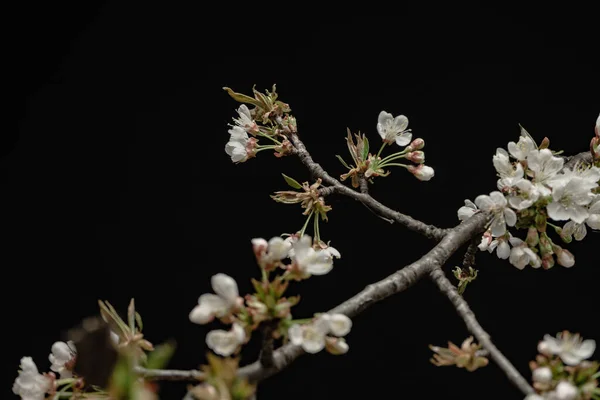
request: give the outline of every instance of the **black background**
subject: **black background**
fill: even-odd
[[[375,127],[379,110],[408,115],[415,137],[425,138],[427,163],[436,169],[435,179],[421,183],[400,169],[375,183],[370,193],[385,204],[440,227],[453,227],[462,200],[495,190],[495,173],[491,160],[496,148],[518,139],[520,122],[539,141],[548,135],[553,149],[573,153],[587,149],[600,108],[596,29],[582,18],[588,11],[528,16],[495,8],[381,11],[376,15],[305,16],[264,3],[254,15],[235,7],[211,10],[174,3],[154,4],[114,3],[25,8],[15,15],[17,55],[8,62],[16,68],[18,129],[1,133],[2,241],[5,385],[7,399],[21,356],[33,356],[41,371],[47,371],[50,346],[83,317],[96,313],[99,297],[123,310],[132,296],[144,318],[146,337],[156,344],[173,337],[179,343],[171,368],[196,368],[205,358],[204,334],[218,325],[196,326],[187,319],[200,294],[210,291],[209,277],[220,271],[236,277],[242,294],[250,291],[249,277],[258,276],[249,239],[296,231],[304,223],[299,207],[273,203],[268,194],[286,188],[280,172],[301,180],[310,178],[296,158],[277,159],[266,151],[245,164],[233,165],[223,150],[237,105],[221,88],[225,85],[249,94],[254,83],[261,91],[276,83],[281,99],[291,105],[301,136],[314,158],[336,177],[344,170],[333,155],[345,153],[345,127],[366,132],[374,148],[380,146]],[[354,320],[348,355],[336,357],[326,353],[302,357],[283,372],[259,385],[259,399],[403,398],[522,399],[494,364],[473,373],[430,365],[428,344],[460,343],[468,334],[461,319],[433,284],[424,279],[409,290],[372,307]],[[464,294],[483,326],[518,369],[529,379],[528,365],[543,334],[568,329],[600,341],[595,293],[600,275],[597,256],[598,233],[593,232],[583,242],[570,245],[578,260],[573,269],[519,270],[487,253],[478,254],[479,279]],[[326,200],[334,207],[320,233],[343,253],[332,273],[291,286],[304,297],[294,312],[300,318],[330,308],[421,256],[433,243],[416,234],[376,218],[360,204],[336,196]],[[162,386],[161,398],[182,398],[186,385],[173,382]],[[254,340],[243,353],[243,363],[254,361],[258,349]],[[462,259],[458,253],[446,271]]]

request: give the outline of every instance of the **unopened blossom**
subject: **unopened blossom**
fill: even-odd
[[[299,239],[292,243],[292,256],[293,266],[297,268],[301,274],[316,275],[324,275],[331,271],[333,267],[333,259],[331,251],[319,250],[315,250],[312,245],[312,239],[309,235],[304,235]]]
[[[327,351],[331,354],[336,355],[342,355],[348,352],[349,346],[344,338],[338,337],[334,337],[326,336],[325,341],[325,347]]]
[[[419,164],[418,166],[408,165],[407,168],[409,172],[413,174],[416,178],[422,181],[428,181],[433,177],[434,177],[435,172],[433,168],[425,165],[423,164]]]
[[[545,384],[549,383],[552,381],[553,375],[551,369],[548,367],[540,367],[533,370],[532,377],[533,381]]]
[[[493,157],[493,164],[500,178],[497,185],[500,189],[507,186],[511,187],[524,177],[524,173],[523,166],[519,163],[513,165],[506,150],[498,148],[495,155]]]
[[[560,381],[554,390],[550,392],[546,396],[548,400],[573,400],[577,399],[578,395],[578,390],[576,386],[569,382],[565,381]]]
[[[552,247],[552,251],[556,254],[557,262],[560,265],[568,268],[573,266],[575,263],[575,259],[573,254],[569,251],[555,244]]]
[[[288,330],[288,335],[291,343],[294,345],[300,346],[308,353],[314,354],[320,352],[325,346],[326,335],[328,334],[330,329],[329,322],[322,318],[318,318],[311,323],[301,325],[297,324],[293,324]]]
[[[68,378],[72,377],[72,372],[66,365],[74,358],[75,354],[75,348],[72,342],[67,343],[60,341],[58,341],[53,344],[51,349],[51,353],[48,358],[51,363],[50,369],[55,372],[59,373],[61,378]]]
[[[256,139],[250,138],[245,130],[238,126],[234,126],[228,131],[230,134],[230,138],[225,147],[225,151],[231,158],[232,162],[237,163],[244,162],[255,155],[256,143]]]
[[[518,143],[513,142],[509,142],[507,147],[510,154],[518,160],[521,161],[525,160],[530,152],[536,149],[536,146],[532,139],[527,136],[520,136]]]
[[[575,366],[592,356],[596,347],[596,342],[592,339],[583,340],[578,334],[573,334],[569,332],[562,332],[557,335],[557,337],[553,337],[547,334],[544,337],[543,341],[539,344],[538,349],[541,352],[548,354],[558,355],[564,363],[571,366]]]
[[[522,210],[528,208],[534,204],[539,198],[539,192],[536,186],[530,181],[526,179],[522,179],[513,184],[517,191],[509,196],[508,201],[511,207],[517,210]]]
[[[237,111],[240,118],[234,118],[236,125],[243,129],[248,133],[253,134],[258,133],[258,127],[256,123],[252,118],[250,111],[245,104],[241,104]]]
[[[20,369],[18,377],[15,380],[12,389],[13,393],[20,396],[24,400],[41,400],[45,399],[45,394],[51,389],[52,383],[49,377],[40,374],[36,365],[31,357],[23,357],[20,362]]]
[[[527,243],[520,239],[512,236],[509,240],[513,247],[510,253],[509,260],[511,264],[519,269],[523,269],[525,266],[530,265],[534,268],[539,268],[541,265],[541,260],[539,256],[528,247]]]
[[[490,193],[490,195],[480,195],[475,199],[475,203],[480,210],[492,213],[493,217],[490,228],[493,237],[498,237],[504,235],[506,232],[506,226],[515,226],[517,218],[515,212],[511,209],[507,207],[507,201],[504,195],[501,192],[495,191]]]
[[[458,212],[458,218],[461,222],[468,219],[478,211],[478,209],[476,205],[471,201],[465,198],[464,203],[465,205],[459,208],[457,214]]]
[[[219,329],[210,331],[206,336],[206,343],[209,348],[217,354],[222,356],[227,357],[234,353],[246,340],[246,334],[243,327],[235,322],[229,331]]]
[[[546,196],[550,195],[551,191],[548,185],[549,181],[556,176],[557,173],[563,168],[564,162],[562,158],[554,156],[550,149],[544,149],[540,150],[532,150],[527,157],[528,168],[534,173],[533,182],[536,186],[541,196]]]
[[[262,238],[256,238],[252,240],[253,249],[259,264],[262,268],[270,266],[288,257],[292,246],[291,242],[278,236],[270,239],[268,242]]]
[[[393,115],[385,111],[381,111],[378,117],[377,130],[384,142],[390,144],[394,142],[400,146],[406,146],[411,142],[412,134],[407,128],[408,124],[408,118],[403,115],[399,115],[394,118]]]
[[[211,285],[216,294],[203,294],[199,297],[198,304],[189,314],[189,318],[191,322],[199,324],[205,324],[211,321],[216,317],[221,318],[227,315],[241,304],[243,300],[239,295],[238,287],[236,281],[228,275],[222,273],[218,273],[211,278]]]

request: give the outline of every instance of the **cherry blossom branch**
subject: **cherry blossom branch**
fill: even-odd
[[[332,309],[327,313],[340,313],[352,318],[372,305],[407,289],[434,269],[444,264],[450,256],[473,237],[482,232],[488,219],[488,215],[484,213],[477,213],[456,227],[449,230],[439,243],[420,259],[394,273],[380,281],[369,285],[359,293]],[[288,343],[273,352],[273,367],[266,367],[261,364],[260,360],[240,368],[237,373],[253,382],[261,381],[283,370],[305,352],[301,348]],[[150,370],[141,368],[137,368],[138,373],[147,379],[184,380],[192,380],[201,379],[203,375],[200,371]]]
[[[313,177],[320,178],[327,184],[334,188],[336,192],[361,202],[375,212],[384,217],[405,226],[409,229],[419,233],[430,239],[441,240],[445,235],[448,230],[424,223],[409,216],[393,210],[382,204],[366,193],[360,193],[344,185],[335,178],[331,176],[317,163],[312,158],[303,143],[295,133],[290,133],[289,138],[294,146],[296,154],[307,168]]]
[[[273,334],[275,327],[272,323],[268,323],[263,326],[262,332],[263,336],[262,348],[260,353],[259,360],[260,364],[265,368],[269,368],[274,366],[274,360],[273,356],[274,346],[274,341]]]
[[[364,194],[369,194],[368,183],[364,175],[361,174],[359,178],[360,192]]]
[[[463,297],[458,294],[457,290],[454,286],[446,277],[444,273],[439,266],[430,271],[430,277],[438,287],[442,293],[446,295],[452,303],[458,313],[464,321],[469,331],[476,337],[479,342],[489,353],[491,357],[504,372],[510,381],[516,386],[526,395],[534,392],[534,390],[519,372],[491,341],[490,336],[482,327],[478,322],[474,314]]]

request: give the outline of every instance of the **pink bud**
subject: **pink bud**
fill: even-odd
[[[424,140],[420,138],[417,138],[413,140],[408,147],[408,150],[410,151],[421,150],[423,147],[424,149]]]
[[[422,151],[413,151],[415,152],[411,152],[407,153],[406,158],[411,161],[418,164],[422,164],[423,163],[425,159],[424,152]]]
[[[415,166],[409,165],[407,168],[416,178],[422,181],[427,181],[431,179],[434,175],[434,169],[430,167],[423,164],[419,164],[421,165]]]
[[[572,253],[567,250],[561,248],[560,252],[555,250],[555,251],[557,255],[557,263],[562,266],[567,268],[572,267],[575,263],[574,257]]]

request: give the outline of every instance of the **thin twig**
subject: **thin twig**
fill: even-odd
[[[475,260],[476,254],[478,250],[478,245],[479,239],[476,237],[471,240],[463,259],[463,263],[462,267],[463,271],[468,271],[470,267],[475,267]]]
[[[273,356],[274,348],[274,343],[273,332],[275,327],[271,320],[263,325],[262,329],[263,339],[262,346],[260,354],[259,359],[260,364],[265,368],[270,368],[274,366],[274,360]]]
[[[516,386],[526,395],[534,392],[534,390],[519,372],[492,342],[489,335],[481,326],[478,322],[474,314],[463,297],[458,294],[457,290],[454,286],[446,277],[443,271],[439,267],[433,269],[430,273],[430,277],[438,287],[442,293],[446,295],[452,303],[458,313],[464,321],[469,331],[476,337],[479,342],[489,353],[491,357],[504,372],[510,381]]]
[[[303,143],[296,134],[290,134],[289,138],[295,148],[294,152],[308,169],[313,177],[320,178],[327,184],[336,188],[336,192],[361,202],[380,215],[386,218],[391,219],[413,231],[417,232],[430,239],[438,241],[442,239],[448,230],[431,225],[426,224],[409,216],[393,210],[377,201],[369,195],[364,193],[359,193],[344,185],[336,179],[331,176],[318,164],[311,157]]]
[[[360,174],[359,179],[360,192],[367,195],[369,194],[368,184],[367,180],[364,175]]]
[[[488,215],[484,213],[478,213],[449,231],[441,241],[426,254],[418,260],[378,282],[368,285],[365,289],[328,312],[344,314],[352,318],[374,304],[403,291],[425,276],[434,268],[445,263],[449,257],[474,236],[479,234],[485,229],[485,225],[488,219]],[[267,378],[279,372],[289,365],[304,352],[301,347],[288,343],[273,352],[274,367],[266,368],[258,361],[240,368],[238,374],[246,377],[251,381],[256,382]],[[148,378],[164,376],[164,370],[139,370]]]

